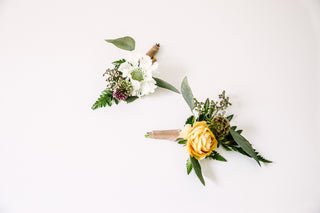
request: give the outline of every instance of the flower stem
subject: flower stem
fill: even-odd
[[[160,45],[161,44],[157,43],[146,53],[146,55],[150,56],[151,60],[152,58],[152,63],[156,62],[158,60],[153,56],[155,56],[158,51],[159,51]]]
[[[180,132],[180,130],[153,130],[155,131],[148,132],[146,136],[148,135],[148,138],[157,139],[163,139],[168,140],[175,141],[179,138]]]

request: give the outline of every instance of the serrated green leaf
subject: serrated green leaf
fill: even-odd
[[[229,123],[232,119],[234,115],[232,115],[234,114],[230,115],[226,117],[229,121]]]
[[[236,130],[237,126],[233,126],[229,129],[232,130]]]
[[[115,39],[106,39],[105,41],[113,44],[117,47],[121,49],[131,51],[135,49],[135,41],[132,37],[126,36],[124,37],[123,37]]]
[[[185,77],[182,82],[181,87],[181,92],[183,97],[187,103],[191,110],[191,112],[194,108],[194,99],[192,91],[188,83],[187,77]]]
[[[158,78],[153,77],[153,78],[156,82],[156,85],[159,87],[167,89],[177,93],[180,94],[179,90],[177,89],[173,86],[165,81]]]
[[[216,151],[212,151],[214,152],[209,156],[210,158],[215,160],[222,161],[226,162],[227,160],[221,155]]]
[[[106,105],[111,106],[112,104],[112,100],[117,100],[115,99],[114,99],[112,94],[113,94],[111,90],[109,89],[105,89],[101,94],[97,101],[95,102],[91,108],[93,110],[104,107],[108,106]]]
[[[194,122],[195,118],[192,114],[187,120],[185,124],[190,124],[192,126]]]
[[[119,66],[123,63],[127,61],[124,59],[120,59],[120,60],[112,62],[112,64],[116,66]]]
[[[130,103],[134,101],[140,97],[134,96],[129,96],[128,98],[124,100],[125,102]]]
[[[186,164],[187,170],[187,174],[189,175],[192,170],[192,164],[190,159],[189,157]]]
[[[266,163],[272,163],[272,161],[266,159],[259,154],[259,152],[258,152],[255,150],[254,150],[256,154],[259,161]],[[251,156],[246,153],[241,147],[232,147],[232,150],[236,151],[242,154],[251,158]]]
[[[205,183],[204,179],[202,175],[201,167],[197,159],[196,159],[191,156],[190,155],[190,159],[192,166],[193,167],[196,174],[203,185],[205,185]]]
[[[252,146],[248,141],[247,139],[246,139],[238,133],[232,129],[230,129],[231,136],[232,136],[234,140],[248,155],[256,160],[260,167],[261,165],[258,158],[256,153]]]

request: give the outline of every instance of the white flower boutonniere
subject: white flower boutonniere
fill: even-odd
[[[158,63],[154,56],[158,52],[160,45],[156,44],[145,54],[141,54],[134,52],[126,59],[123,59],[113,62],[114,68],[110,69],[107,69],[104,75],[106,78],[107,84],[106,88],[92,107],[92,110],[103,107],[110,106],[114,103],[118,104],[120,100],[129,103],[141,97],[155,92],[156,87],[161,87],[177,93],[181,93],[177,89],[168,83],[153,76],[158,67]],[[105,41],[113,44],[119,48],[124,50],[133,51],[135,48],[135,40],[129,36]]]

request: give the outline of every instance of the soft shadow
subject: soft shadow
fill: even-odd
[[[218,183],[218,179],[217,179],[212,167],[212,160],[206,159],[205,159],[201,161],[202,172],[205,177],[210,180],[216,183]]]

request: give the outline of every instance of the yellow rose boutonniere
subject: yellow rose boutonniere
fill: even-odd
[[[207,155],[211,154],[211,153],[217,146],[217,141],[215,137],[209,128],[206,122],[202,121],[203,122],[195,122],[191,128],[191,124],[186,124],[182,130],[180,134],[180,137],[186,140],[187,140],[186,150],[188,151],[190,155],[198,160],[204,159]]]
[[[189,155],[186,163],[187,173],[188,175],[193,170],[203,185],[205,185],[205,181],[202,172],[200,159],[210,159],[224,162],[228,161],[217,151],[216,152],[217,147],[223,148],[227,151],[235,151],[253,159],[261,166],[261,163],[272,163],[272,161],[268,160],[260,155],[258,151],[255,150],[252,145],[242,134],[242,130],[237,128],[237,126],[231,126],[230,122],[234,115],[225,116],[226,110],[231,104],[229,101],[229,97],[226,96],[224,90],[219,96],[219,100],[217,101],[207,98],[204,102],[200,102],[194,97],[186,77],[185,77],[181,85],[181,93],[192,113],[192,114],[186,121],[182,130],[157,130],[146,133],[146,137],[156,139],[164,139],[174,141],[179,144],[184,145]]]

